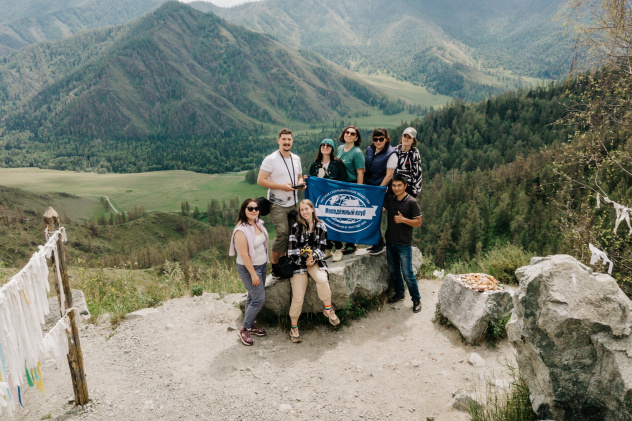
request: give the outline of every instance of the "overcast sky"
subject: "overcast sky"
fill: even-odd
[[[207,1],[219,6],[224,7],[229,7],[248,2],[259,1],[261,0],[204,0],[202,1]],[[180,0],[186,3],[188,3],[197,0]]]

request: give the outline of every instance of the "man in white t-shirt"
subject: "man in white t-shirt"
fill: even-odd
[[[257,179],[257,184],[268,189],[268,199],[271,203],[270,216],[276,232],[276,236],[271,248],[271,255],[272,275],[276,276],[275,269],[280,257],[286,254],[288,246],[288,239],[290,232],[288,221],[288,215],[291,211],[296,209],[298,196],[297,191],[293,186],[304,186],[300,157],[290,152],[293,143],[292,132],[286,128],[280,131],[277,142],[279,149],[264,158]]]

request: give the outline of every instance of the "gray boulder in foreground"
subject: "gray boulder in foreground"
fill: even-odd
[[[335,309],[340,309],[349,301],[353,301],[362,298],[368,299],[385,292],[389,288],[390,276],[385,253],[375,256],[369,255],[366,249],[360,249],[353,255],[344,256],[342,260],[334,263],[331,259],[327,260],[329,275],[329,282],[332,293],[332,304]],[[291,300],[291,287],[289,279],[275,280],[269,275],[266,281],[266,297],[264,309],[278,315],[288,314]],[[314,281],[310,277],[303,306],[303,313],[315,313],[324,311],[324,307],[317,295]],[[422,254],[417,248],[413,247],[413,267],[417,275],[423,261]]]
[[[88,320],[91,316],[87,306],[84,294],[81,290],[73,289],[72,292],[73,306],[77,309],[74,314],[77,316],[81,315],[82,320]],[[49,313],[45,317],[45,324],[51,326],[55,325],[60,318],[59,298],[56,296],[49,298]]]
[[[439,313],[458,329],[467,344],[474,344],[480,342],[490,322],[498,320],[502,315],[509,314],[513,306],[512,301],[512,289],[493,291],[479,292],[470,288],[453,274],[447,274],[443,281],[439,293]]]
[[[507,328],[509,339],[516,350],[519,369],[529,388],[533,409],[539,417],[560,420],[632,420],[632,304],[610,275],[594,274],[592,270],[567,254],[533,258],[530,265],[517,270],[516,275],[521,284],[514,297],[514,312]]]

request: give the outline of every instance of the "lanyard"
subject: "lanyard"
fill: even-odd
[[[295,185],[296,181],[295,171],[294,164],[291,153],[290,158],[292,166],[292,172],[291,174],[289,168],[285,160],[285,159],[279,150],[279,155],[280,155],[283,162],[286,167],[286,169],[290,178],[292,186],[293,185]],[[295,206],[297,203],[297,194],[295,190],[294,189]]]

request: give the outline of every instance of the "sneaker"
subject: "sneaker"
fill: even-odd
[[[413,301],[413,312],[417,313],[421,311],[421,302],[419,301]]]
[[[329,313],[328,315],[326,311],[326,309],[323,313],[329,320],[330,324],[334,326],[336,326],[340,324],[340,321],[335,312],[332,308]]]
[[[356,252],[357,250],[357,246],[355,245],[347,245],[343,247],[342,254],[345,255],[352,254]]]
[[[342,250],[336,250],[336,251],[333,255],[333,262],[337,262],[341,261],[343,257],[343,253]]]
[[[290,329],[290,333],[289,334],[292,342],[295,343],[300,343],[301,341],[300,335],[298,329],[298,328],[294,329]]]
[[[253,345],[253,341],[248,330],[242,326],[238,332],[238,334],[242,343],[247,346],[251,346]]]
[[[324,259],[332,258],[333,254],[331,250],[332,249],[327,249],[325,253]]]
[[[405,296],[404,294],[394,294],[389,300],[388,298],[388,303],[391,304],[404,300]]]
[[[385,250],[385,246],[382,244],[377,244],[379,245],[374,245],[368,248],[368,253],[371,255],[378,255],[384,252]]]
[[[262,336],[266,336],[266,332],[265,330],[258,327],[255,321],[249,330],[247,331],[251,334],[249,335]]]

